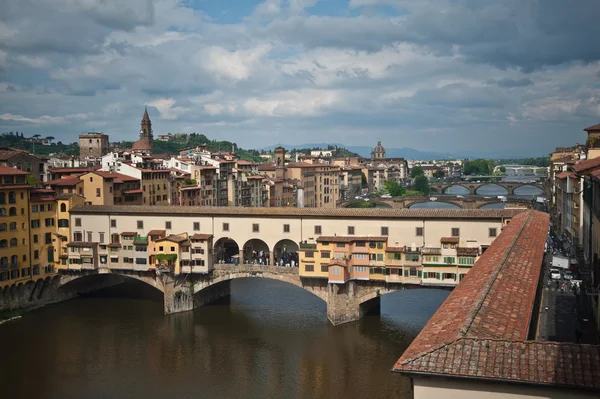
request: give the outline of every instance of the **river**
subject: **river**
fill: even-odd
[[[450,292],[430,289],[408,290],[382,296],[381,315],[369,315],[357,322],[334,327],[326,321],[326,303],[304,290],[281,282],[264,279],[247,279],[232,281],[232,294],[229,299],[185,313],[165,317],[161,298],[155,290],[136,281],[106,290],[95,298],[77,299],[53,305],[25,314],[22,319],[0,325],[0,342],[4,343],[0,384],[6,398],[330,398],[409,398],[410,380],[389,370]]]

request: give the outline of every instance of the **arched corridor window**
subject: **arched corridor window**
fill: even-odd
[[[17,216],[17,208],[15,207],[11,207],[9,210],[9,215],[12,216]]]
[[[16,203],[16,196],[15,192],[11,191],[10,193],[9,191],[8,200],[9,204],[13,204]]]
[[[0,231],[7,231],[7,224],[5,223],[0,223]]]
[[[4,239],[5,240],[0,240],[0,248],[7,248],[8,246],[8,241]]]
[[[12,255],[11,258],[11,264],[13,265],[17,265],[18,263],[18,256],[16,255]]]
[[[12,238],[10,241],[10,246],[13,247],[17,246],[18,245],[18,241],[17,238]]]
[[[7,267],[8,265],[8,257],[3,257],[1,258],[0,259],[0,265],[4,267]]]
[[[0,204],[6,204],[6,194],[4,192],[0,192]]]
[[[66,204],[64,203],[62,203],[60,207],[60,211],[62,212],[66,212],[67,210]]]
[[[12,231],[17,229],[17,223],[15,222],[11,222],[10,225],[10,230]]]

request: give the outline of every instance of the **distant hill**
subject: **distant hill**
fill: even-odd
[[[450,154],[445,154],[418,150],[410,148],[390,148],[386,150],[386,156],[392,158],[404,158],[408,160],[418,159],[419,160],[424,160],[450,158],[455,158]],[[371,156],[372,147],[364,146],[348,146],[337,143],[313,143],[309,144],[294,145],[278,144],[262,148],[264,150],[270,151],[280,145],[290,151],[295,148],[296,149],[319,148],[326,149],[330,146],[336,146],[344,148],[363,157],[367,158]]]
[[[430,151],[423,151],[407,147],[401,148],[386,148],[386,156],[392,158],[404,158],[407,160],[462,159],[475,159],[479,158],[490,159],[519,159],[535,157],[547,157],[547,153],[539,148],[530,149],[526,148],[522,148],[511,150],[487,151],[472,151],[457,153],[442,153]],[[299,144],[295,145],[287,144],[278,144],[262,148],[262,150],[271,150],[280,145],[291,151],[294,148],[321,148],[325,149],[329,146],[335,146],[344,147],[349,151],[356,153],[363,157],[369,158],[373,147],[365,146],[349,146],[337,143],[312,143],[308,144]]]

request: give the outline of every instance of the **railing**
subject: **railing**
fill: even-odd
[[[300,243],[300,249],[311,249],[316,250],[317,248],[317,244],[307,243]]]
[[[425,247],[423,248],[421,248],[421,253],[424,254],[441,254],[441,248],[437,248],[429,247],[430,248]]]
[[[134,244],[140,243],[138,244],[148,244],[148,237],[140,236],[136,236],[134,240]]]
[[[20,263],[21,262],[17,262],[17,263],[4,264],[0,264],[0,270],[4,270],[18,268]]]

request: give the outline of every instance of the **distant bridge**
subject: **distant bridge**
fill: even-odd
[[[395,197],[390,199],[371,199],[369,202],[373,204],[396,209],[405,208],[409,208],[413,205],[421,203],[436,202],[452,204],[464,209],[479,209],[486,205],[500,203],[504,203],[512,205],[527,206],[531,206],[531,200],[523,199],[511,199],[506,202],[501,201],[497,198],[485,198],[477,195],[467,196],[463,198],[457,198],[454,196],[436,197],[434,193],[430,196]],[[347,201],[342,201],[338,203],[338,207],[348,207],[353,204],[361,203],[365,200],[351,200]],[[430,199],[435,197],[435,202]]]
[[[492,185],[499,186],[507,190],[507,195],[515,195],[515,190],[521,187],[534,187],[543,191],[544,187],[543,183],[537,182],[532,183],[528,182],[506,182],[502,181],[488,182],[476,183],[469,181],[463,181],[461,182],[456,182],[437,184],[430,184],[430,190],[438,192],[436,193],[446,194],[446,190],[451,187],[457,186],[462,187],[468,190],[470,195],[475,195],[480,188],[485,186]]]

